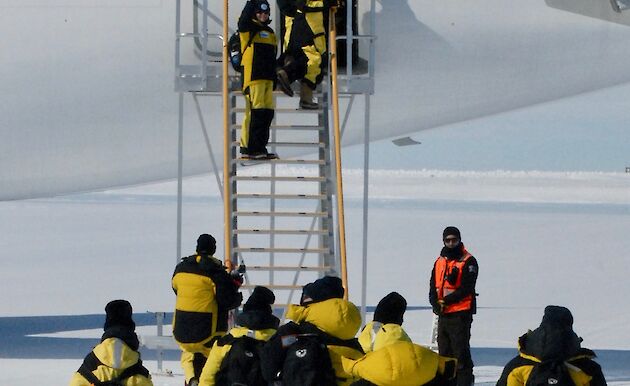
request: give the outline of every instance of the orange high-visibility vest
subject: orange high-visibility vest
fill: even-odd
[[[450,260],[443,256],[438,256],[435,265],[435,283],[438,299],[439,300],[452,293],[460,287],[462,279],[464,265],[472,255],[464,249],[464,254],[459,260]],[[443,313],[451,313],[461,311],[472,310],[473,294],[469,294],[458,302],[446,305],[443,310]],[[453,267],[457,267],[459,272],[457,276],[456,282],[452,284],[446,280],[446,276],[451,273]]]

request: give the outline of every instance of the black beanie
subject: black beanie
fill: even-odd
[[[214,254],[216,250],[216,241],[212,235],[206,234],[201,234],[197,241],[197,245],[196,249],[197,253],[206,253],[210,255]]]
[[[443,232],[443,240],[446,239],[447,236],[456,236],[461,242],[461,235],[459,229],[453,226],[449,226],[445,228]]]
[[[272,309],[271,305],[275,303],[275,296],[273,292],[269,289],[265,287],[261,286],[256,286],[254,290],[246,302],[243,306],[243,312],[262,312],[272,314]]]
[[[407,302],[403,296],[396,292],[391,292],[380,300],[375,310],[373,320],[384,324],[391,323],[402,325],[403,321],[403,315],[406,310]]]
[[[124,300],[112,300],[105,306],[106,318],[104,326],[104,330],[114,326],[119,326],[128,327],[135,330],[135,324],[132,318],[132,306],[128,301]]]
[[[573,321],[573,317],[569,309],[561,306],[550,305],[545,308],[543,318],[540,325],[548,325],[565,329],[572,329]]]
[[[343,298],[345,291],[342,285],[342,282],[340,278],[331,276],[325,276],[317,280],[304,286],[302,295],[301,304],[303,305],[335,298]]]

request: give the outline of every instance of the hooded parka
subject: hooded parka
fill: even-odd
[[[312,333],[320,336],[327,347],[337,380],[337,385],[349,385],[355,380],[352,375],[345,372],[341,363],[341,357],[357,359],[364,355],[355,337],[361,324],[361,315],[356,306],[350,302],[339,298],[333,298],[304,306],[292,305],[288,307],[286,318],[294,321],[279,327],[277,334],[265,345],[265,355],[262,359],[263,375],[268,382],[273,381],[284,363],[285,350],[282,345],[282,338],[287,335]]]
[[[89,376],[89,372],[100,381],[107,381],[115,379],[124,373],[130,376],[122,380],[123,386],[153,386],[149,372],[142,364],[138,350],[139,343],[136,334],[132,331],[121,328],[117,326],[105,331],[101,341],[84,360],[79,370],[75,372],[68,386],[89,386],[93,383],[85,377],[82,373]]]
[[[342,358],[344,371],[379,386],[418,386],[423,385],[439,377],[455,378],[456,359],[443,357],[426,348],[411,342],[399,341],[368,353],[362,358],[355,360],[347,358]]]

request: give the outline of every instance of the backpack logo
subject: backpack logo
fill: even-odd
[[[254,357],[254,353],[250,351],[246,351],[244,352],[245,356],[247,356],[248,358],[252,358]]]
[[[299,358],[304,358],[307,354],[308,352],[306,348],[302,349],[300,349],[296,350],[295,355]]]
[[[548,384],[553,385],[554,385],[558,384],[558,380],[554,378],[549,378],[548,380]]]

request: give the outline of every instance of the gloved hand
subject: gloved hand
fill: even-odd
[[[457,267],[453,267],[450,272],[450,273],[446,275],[446,279],[449,283],[453,285],[456,283],[459,272],[459,270]]]
[[[243,274],[245,271],[245,266],[240,264],[238,268],[231,271],[230,270],[230,275],[233,281],[240,287],[243,283],[244,279]]]
[[[444,310],[445,304],[444,300],[439,300],[438,299],[437,304],[433,305],[432,308],[434,314],[439,316],[442,315]]]

